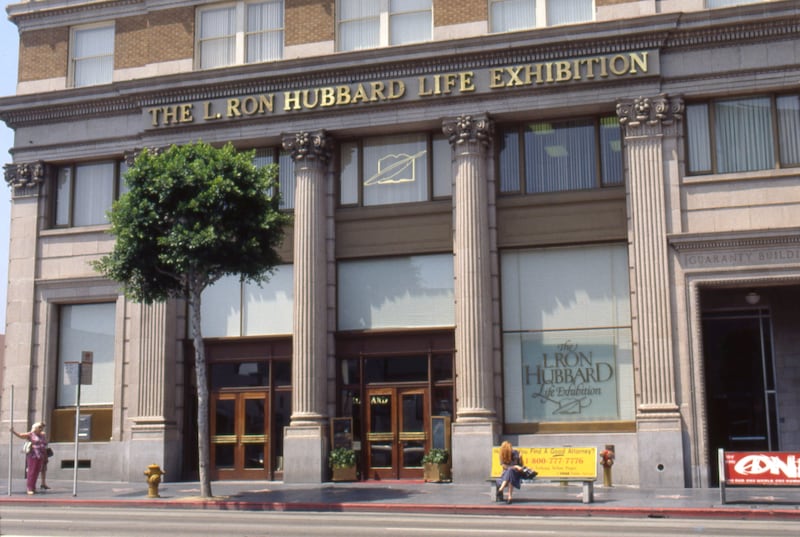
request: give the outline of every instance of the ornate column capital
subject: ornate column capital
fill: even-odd
[[[683,100],[679,97],[670,97],[664,93],[654,97],[639,97],[632,100],[622,100],[617,102],[616,111],[621,125],[634,128],[646,125],[652,126],[665,125],[670,125],[683,118],[684,106]]]
[[[446,119],[443,123],[443,132],[448,138],[452,146],[464,143],[478,143],[488,147],[491,143],[494,127],[494,122],[486,115],[475,116],[469,115],[461,115],[456,118]]]
[[[295,134],[288,134],[283,136],[282,145],[284,149],[290,152],[293,161],[317,161],[321,164],[325,164],[330,160],[331,152],[332,140],[325,130],[321,130],[313,133],[305,132],[299,132]]]
[[[6,164],[4,167],[5,181],[13,191],[15,196],[20,195],[36,195],[36,188],[45,181],[48,170],[48,166],[42,161],[37,161],[32,163],[26,163]]]

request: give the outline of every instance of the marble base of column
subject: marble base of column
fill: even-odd
[[[163,478],[165,482],[179,480],[182,465],[183,441],[179,436],[176,424],[159,417],[150,417],[146,418],[135,418],[131,430],[131,439],[128,443],[128,480],[133,483],[140,482],[144,484],[146,479],[143,473],[150,464],[158,464],[166,474]]]
[[[683,437],[681,429],[681,420],[679,415],[674,414],[670,416],[641,416],[637,418],[637,433],[639,468],[639,485],[643,488],[683,488],[687,486],[684,464],[683,449]]]
[[[454,483],[463,484],[472,483],[476,484],[485,482],[491,472],[491,462],[492,448],[496,443],[498,436],[498,425],[496,421],[488,420],[471,420],[467,422],[457,422],[453,424],[451,441],[452,447],[452,474]]]
[[[284,429],[284,470],[283,479],[285,483],[321,483],[327,480],[328,471],[326,459],[327,447],[328,442],[327,437],[328,427],[318,424],[293,424]]]

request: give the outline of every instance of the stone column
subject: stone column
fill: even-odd
[[[28,431],[33,423],[42,419],[49,420],[46,410],[45,376],[46,364],[37,362],[34,342],[36,301],[35,296],[36,259],[39,219],[42,213],[40,190],[50,170],[43,162],[9,164],[5,166],[5,179],[12,192],[7,303],[2,305],[6,310],[5,343],[5,367],[2,373],[2,422],[4,431],[8,431],[9,425],[13,425],[17,431]],[[10,412],[12,404],[10,396],[12,384],[14,386],[13,417]],[[22,446],[15,441],[11,447],[17,450]],[[17,455],[15,463],[21,459]]]
[[[487,116],[475,117],[465,115],[444,122],[443,131],[448,136],[453,150],[454,252],[455,300],[455,332],[456,414],[453,426],[453,477],[458,483],[483,481],[490,472],[490,452],[495,440],[497,423],[494,407],[494,385],[492,329],[493,325],[492,272],[488,169],[487,162],[492,138],[493,124]]]
[[[131,401],[131,441],[129,445],[129,467],[128,478],[132,481],[139,481],[144,470],[151,464],[158,464],[169,475],[179,470],[181,445],[173,412],[176,406],[175,395],[175,364],[179,357],[181,336],[177,333],[178,317],[175,300],[145,305],[129,303],[130,327],[130,352],[136,366],[130,380],[136,399]]]
[[[294,281],[293,344],[292,369],[293,388],[291,424],[284,432],[284,482],[321,483],[327,474],[326,460],[327,446],[326,384],[327,374],[327,244],[326,175],[330,154],[330,139],[324,131],[313,133],[300,133],[283,137],[283,148],[291,152],[295,168],[294,257],[293,261]]]
[[[676,396],[675,361],[672,342],[670,276],[667,237],[670,217],[667,196],[669,173],[678,157],[677,142],[683,107],[682,100],[662,95],[650,98],[640,97],[631,101],[620,101],[617,106],[617,112],[624,130],[628,221],[629,263],[631,270],[631,284],[634,361],[638,376],[637,426],[639,447],[640,485],[684,487],[684,464],[681,421]]]

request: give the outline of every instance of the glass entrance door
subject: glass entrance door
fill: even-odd
[[[773,362],[770,314],[765,308],[756,310],[715,312],[704,314],[702,322],[704,362],[705,366],[708,433],[713,485],[717,484],[717,449],[722,448],[729,451],[750,451],[779,450],[779,422],[777,412],[777,395]]]
[[[222,391],[213,393],[211,397],[210,421],[211,437],[211,467],[212,479],[266,479],[269,474],[269,390],[259,390],[257,391],[229,392]]]
[[[428,390],[424,388],[369,388],[367,392],[367,443],[366,450],[368,473],[369,479],[385,479],[418,478],[422,477],[422,460],[426,447],[430,429],[428,413]]]

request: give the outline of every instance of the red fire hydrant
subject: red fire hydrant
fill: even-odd
[[[615,456],[614,445],[606,445],[604,450],[600,454],[600,463],[603,468],[603,482],[605,487],[612,487],[612,477],[611,468],[614,464]]]
[[[166,474],[160,468],[158,464],[150,464],[144,474],[147,478],[148,490],[148,498],[159,498],[160,496],[158,492],[159,485],[161,481],[161,476]]]

